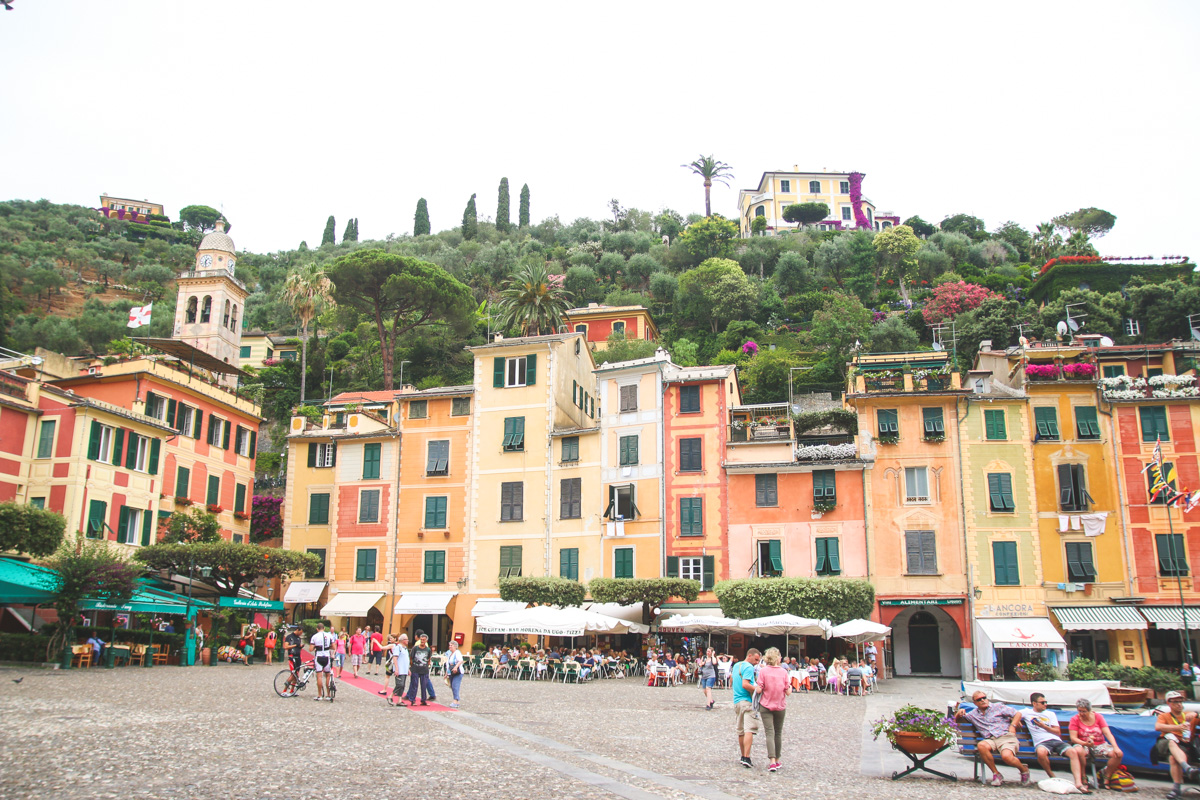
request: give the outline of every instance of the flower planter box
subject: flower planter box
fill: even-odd
[[[1018,669],[1014,671],[1020,681],[1034,681],[1038,680],[1036,673]]]
[[[930,754],[940,749],[946,745],[946,741],[927,736],[923,734],[915,732],[898,731],[893,734],[893,742],[897,748],[911,754]]]

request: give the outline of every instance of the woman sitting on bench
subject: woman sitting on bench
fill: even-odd
[[[1077,713],[1069,722],[1070,739],[1072,744],[1085,746],[1097,762],[1107,760],[1107,768],[1101,784],[1102,788],[1110,780],[1121,766],[1123,755],[1108,725],[1103,716],[1093,711],[1089,700],[1082,698],[1076,702]]]

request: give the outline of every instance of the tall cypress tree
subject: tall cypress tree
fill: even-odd
[[[420,198],[417,204],[414,222],[414,236],[427,235],[431,233],[430,221],[428,214],[427,202],[425,198]]]
[[[357,234],[356,219],[352,218],[348,220],[343,236],[343,242],[350,242],[358,240]]]
[[[496,227],[502,233],[507,232],[510,228],[510,195],[508,179],[504,176],[500,182],[499,186],[496,219]]]
[[[330,215],[327,221],[321,243],[322,246],[329,244],[336,244],[335,239],[336,235],[335,228],[336,225],[334,216]]]
[[[472,194],[464,211],[462,225],[462,233],[465,240],[471,240],[477,237],[478,226],[476,204],[476,194]]]
[[[530,191],[528,185],[524,184],[520,193],[519,206],[519,219],[518,223],[521,228],[528,227],[530,222]]]

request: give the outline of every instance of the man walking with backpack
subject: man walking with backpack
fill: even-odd
[[[411,660],[411,674],[412,680],[407,693],[407,697],[410,707],[415,705],[417,691],[419,685],[421,697],[421,706],[428,706],[427,700],[435,700],[436,696],[429,675],[432,651],[428,643],[428,637],[423,631],[417,630],[417,642],[410,652]]]

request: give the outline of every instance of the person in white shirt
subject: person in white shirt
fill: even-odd
[[[317,630],[310,639],[309,646],[314,656],[314,665],[316,674],[318,695],[314,699],[318,701],[324,699],[328,690],[328,698],[331,702],[334,698],[334,692],[330,685],[330,677],[332,673],[333,659],[333,649],[335,645],[335,637],[324,629],[323,623],[317,623]]]
[[[1076,788],[1082,793],[1090,793],[1090,789],[1084,779],[1084,773],[1087,757],[1086,748],[1067,743],[1061,737],[1061,729],[1055,713],[1048,708],[1044,694],[1036,692],[1029,697],[1033,710],[1022,717],[1027,726],[1032,738],[1038,762],[1050,778],[1055,778],[1049,759],[1051,755],[1068,758]]]
[[[869,642],[864,651],[866,659],[873,668],[875,666],[877,658],[877,649],[874,642]]]

